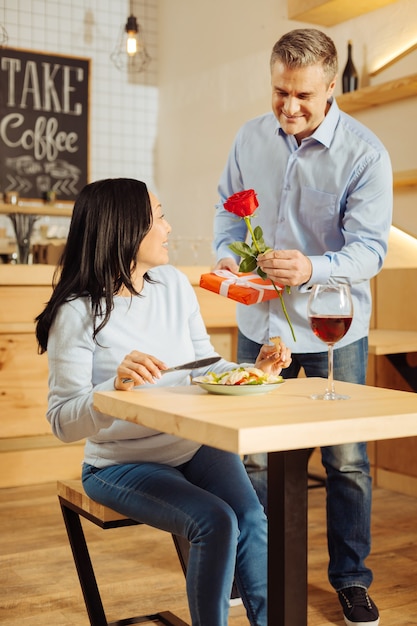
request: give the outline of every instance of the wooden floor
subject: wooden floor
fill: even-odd
[[[0,490],[0,623],[5,626],[85,626],[89,624],[55,492],[55,485],[48,485]],[[189,621],[183,576],[170,535],[142,526],[103,531],[87,523],[85,529],[109,621],[168,609],[185,620]],[[377,489],[374,495],[373,526],[373,551],[368,563],[374,569],[375,581],[370,591],[380,609],[381,626],[409,626],[417,624],[417,499]],[[344,625],[336,595],[327,581],[327,556],[323,489],[309,490],[309,626]],[[242,607],[234,607],[231,611],[229,626],[248,626]]]

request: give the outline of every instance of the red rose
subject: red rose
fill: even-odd
[[[254,189],[249,189],[234,194],[228,198],[224,205],[225,209],[239,217],[246,217],[251,216],[259,205]]]

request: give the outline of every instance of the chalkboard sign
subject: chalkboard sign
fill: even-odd
[[[57,202],[74,200],[81,189],[88,182],[89,111],[88,100],[90,63],[89,59],[7,48],[0,48],[0,193],[15,191],[23,198],[39,199],[56,195]]]

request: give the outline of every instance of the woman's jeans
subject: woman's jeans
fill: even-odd
[[[239,456],[203,445],[190,461],[176,468],[158,463],[138,463],[115,465],[100,469],[84,464],[82,476],[84,489],[91,498],[135,520],[188,539],[190,546],[186,583],[192,626],[227,626],[232,584],[234,576],[251,626],[267,626],[267,522],[265,514]]]
[[[370,526],[372,491],[369,463],[365,442],[321,447],[322,462],[327,474],[326,486],[327,492],[327,528],[328,546],[330,559],[328,572],[331,585],[337,590],[354,585],[369,587],[372,581],[372,572],[364,563],[370,551]],[[368,339],[364,338],[345,347],[334,350],[334,379],[337,392],[337,380],[365,384],[368,353]],[[302,366],[307,377],[316,376],[326,378],[328,370],[328,351],[319,353],[300,353],[292,354],[292,362],[289,368],[282,370],[283,378],[296,378]],[[245,457],[245,463],[250,478],[267,512],[267,454],[257,454]],[[238,348],[238,362],[254,362],[261,346],[247,338],[239,331]],[[324,391],[326,384],[325,380],[318,382],[318,392]]]

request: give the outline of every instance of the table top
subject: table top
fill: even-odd
[[[265,395],[241,396],[226,396],[209,394],[197,386],[179,387],[146,387],[130,391],[95,392],[94,407],[102,412],[171,434],[240,454],[246,454],[258,452],[291,450],[361,441],[369,441],[404,437],[417,435],[417,394],[413,393],[336,381],[336,391],[350,396],[349,400],[334,401],[312,400],[309,395],[325,390],[326,380],[319,378],[300,378],[286,381],[275,390]]]

